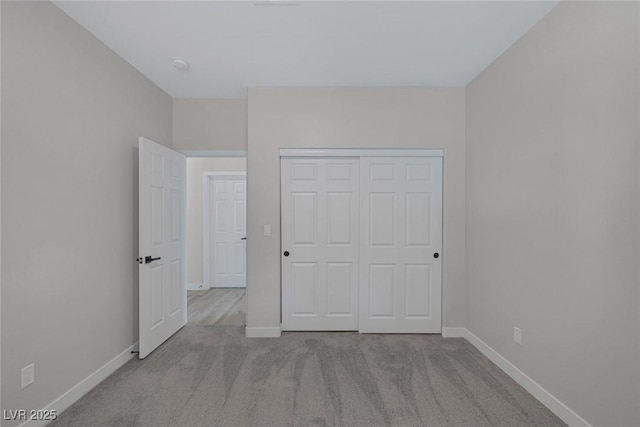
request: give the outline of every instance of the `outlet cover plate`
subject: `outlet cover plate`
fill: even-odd
[[[21,369],[21,385],[22,389],[23,389],[31,384],[35,382],[35,367],[34,363],[33,363]]]
[[[522,344],[522,331],[520,328],[516,327],[514,327],[514,338],[513,338],[516,343],[520,345]]]

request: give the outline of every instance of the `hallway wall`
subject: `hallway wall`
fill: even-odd
[[[138,341],[138,283],[137,152],[138,136],[144,136],[169,146],[172,134],[172,99],[50,2],[2,2],[2,194],[2,409],[41,409]],[[36,382],[21,391],[20,369],[35,362]],[[2,425],[11,426],[17,423],[6,421]]]

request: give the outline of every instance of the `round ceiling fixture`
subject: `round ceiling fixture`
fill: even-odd
[[[179,70],[180,70],[184,71],[189,70],[190,66],[188,62],[184,59],[179,57],[175,57],[171,59],[173,66]]]

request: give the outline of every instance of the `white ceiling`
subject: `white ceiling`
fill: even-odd
[[[262,5],[270,1],[236,1],[55,1],[56,5],[173,97],[184,98],[227,98],[246,97],[246,88],[252,86],[465,86],[555,6],[558,1],[376,1],[301,1],[291,5]],[[172,66],[171,57],[184,57],[192,65],[189,71],[179,71]]]

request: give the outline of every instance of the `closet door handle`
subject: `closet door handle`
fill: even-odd
[[[283,255],[286,257],[288,257],[290,253],[288,251],[284,251]]]
[[[161,259],[161,257],[152,258],[151,256],[146,256],[145,259],[145,264],[152,263],[150,262],[156,261]]]

